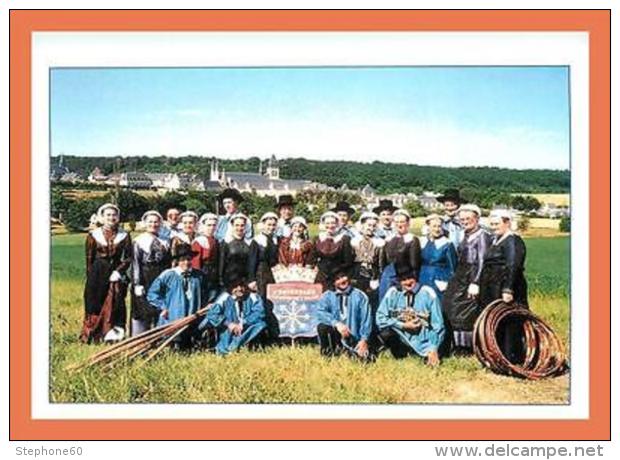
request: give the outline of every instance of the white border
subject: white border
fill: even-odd
[[[572,282],[571,342],[571,405],[558,406],[389,405],[221,405],[200,404],[168,405],[50,404],[48,383],[49,303],[49,232],[38,232],[32,243],[32,301],[32,417],[38,419],[112,419],[116,418],[183,419],[359,419],[536,419],[587,418],[589,411],[589,245],[576,243],[589,241],[588,59],[588,33],[569,32],[521,33],[494,32],[458,33],[421,32],[377,33],[248,33],[211,32],[189,33],[99,33],[37,32],[32,35],[32,197],[39,197],[32,202],[32,228],[49,229],[49,149],[49,93],[49,68],[67,66],[186,66],[405,65],[569,65],[571,69],[572,217],[572,275],[580,282]],[[573,328],[578,323],[578,334]]]

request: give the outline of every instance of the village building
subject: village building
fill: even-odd
[[[95,167],[91,173],[89,174],[88,179],[87,177],[88,182],[95,183],[103,184],[108,180],[108,176],[103,173],[99,167]]]
[[[147,174],[138,172],[128,172],[120,175],[119,186],[124,187],[135,189],[148,189],[152,187],[153,183]]]
[[[58,159],[57,163],[51,166],[50,171],[50,181],[55,182],[73,183],[77,183],[82,181],[82,177],[77,173],[72,171],[65,165],[64,160],[64,155],[61,154]]]
[[[442,205],[437,199],[437,195],[429,192],[424,192],[418,199],[418,201],[423,208],[427,210],[432,211],[440,209]]]
[[[221,187],[226,187],[235,188],[242,192],[255,193],[260,196],[271,196],[276,197],[286,194],[295,195],[304,190],[316,190],[320,189],[320,185],[308,180],[284,179],[280,178],[280,170],[274,154],[268,161],[264,174],[262,171],[262,163],[261,161],[258,173],[244,172],[228,172],[223,169],[220,172],[218,160],[212,161],[209,184],[219,183]]]
[[[569,207],[563,206],[559,206],[553,203],[545,203],[537,210],[529,211],[535,213],[538,217],[555,218],[570,217],[570,211]]]
[[[375,189],[373,188],[368,184],[366,184],[359,192],[360,196],[367,202],[376,200],[375,199],[377,194]]]
[[[285,194],[295,195],[303,190],[315,190],[320,191],[330,189],[325,185],[316,183],[308,180],[284,179],[280,178],[280,169],[276,159],[274,155],[268,160],[264,173],[262,160],[260,163],[258,172],[230,172],[220,169],[218,160],[214,159],[211,163],[211,168],[208,176],[187,173],[129,172],[118,174],[105,175],[98,166],[88,175],[88,181],[92,183],[124,187],[132,189],[152,189],[162,191],[182,191],[186,190],[209,191],[217,192],[224,188],[235,188],[242,192],[256,193],[261,196],[269,196],[278,197]]]

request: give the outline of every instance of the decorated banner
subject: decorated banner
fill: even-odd
[[[302,282],[286,282],[278,284],[271,284],[267,286],[267,296],[273,304],[273,311],[279,323],[280,332],[280,336],[293,338],[300,337],[313,337],[317,335],[316,329],[318,321],[317,316],[318,302],[322,293],[322,285]]]
[[[318,320],[317,315],[318,302],[322,294],[322,285],[313,283],[316,276],[316,269],[297,266],[291,266],[287,267],[279,265],[273,268],[273,272],[276,283],[267,285],[267,297],[273,304],[273,311],[279,323],[280,336],[293,338],[300,337],[313,337],[317,335],[316,329]]]

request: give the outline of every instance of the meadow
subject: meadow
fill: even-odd
[[[221,357],[204,352],[184,353],[166,350],[156,359],[141,367],[139,363],[124,363],[111,370],[91,369],[81,372],[67,372],[65,368],[88,357],[104,346],[98,345],[84,345],[77,341],[83,313],[82,299],[84,275],[84,233],[52,236],[51,286],[50,401],[60,403],[197,403],[220,402],[269,403],[458,403],[567,404],[569,396],[569,375],[534,382],[496,375],[484,369],[474,357],[447,357],[439,368],[430,369],[419,359],[411,358],[397,361],[384,353],[373,365],[364,365],[342,357],[327,360],[320,357],[316,345],[274,348],[255,352],[242,351],[231,356]],[[526,272],[530,288],[530,307],[550,323],[567,346],[569,330],[569,237],[562,236],[551,238],[526,238],[528,254]]]

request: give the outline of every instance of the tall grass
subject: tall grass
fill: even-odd
[[[203,403],[207,402],[272,403],[530,403],[565,404],[568,400],[568,376],[537,382],[530,382],[496,375],[483,369],[474,357],[447,357],[438,369],[430,369],[419,359],[412,358],[396,361],[387,354],[382,355],[374,365],[364,365],[342,357],[327,360],[320,357],[317,345],[275,348],[257,352],[244,351],[227,357],[220,357],[205,352],[185,353],[164,350],[161,356],[142,367],[137,363],[126,363],[112,370],[89,369],[81,373],[65,372],[66,366],[84,359],[102,347],[82,344],[77,341],[83,310],[83,235],[61,235],[52,239],[51,361],[50,401],[60,403]],[[532,289],[531,308],[549,321],[558,332],[564,342],[568,342],[569,314],[568,298],[561,291],[550,289],[562,282],[567,286],[567,270],[561,271],[559,266],[568,260],[566,255],[557,255],[556,251],[567,250],[567,243],[560,240],[545,238],[540,241],[528,240],[528,276]]]

